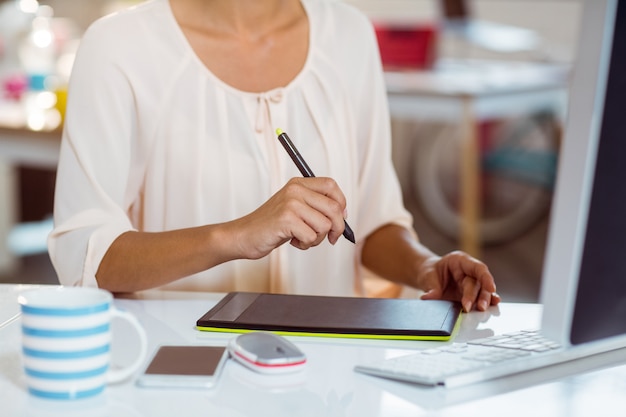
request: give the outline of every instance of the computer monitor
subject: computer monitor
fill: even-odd
[[[566,346],[588,347],[592,350],[602,351],[626,346],[626,113],[626,34],[626,1],[610,0],[587,0],[583,5],[579,45],[570,86],[569,107],[560,157],[542,278],[541,301],[543,305],[542,332]]]

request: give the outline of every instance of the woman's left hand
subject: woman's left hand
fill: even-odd
[[[496,305],[502,300],[496,292],[494,279],[486,265],[482,262],[461,251],[455,251],[442,256],[432,256],[423,262],[417,281],[418,285],[424,292],[421,299],[443,299],[459,301],[466,312],[470,311],[474,308],[480,311],[484,311],[490,306]]]

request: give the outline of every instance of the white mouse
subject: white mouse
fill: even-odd
[[[302,351],[294,344],[282,336],[273,333],[260,331],[242,334],[231,340],[228,347],[231,357],[252,370],[263,373],[278,373],[293,372],[302,369],[306,363],[306,357]]]

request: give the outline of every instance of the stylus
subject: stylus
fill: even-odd
[[[301,173],[305,177],[316,177],[286,133],[279,129],[275,129],[279,140]],[[343,236],[351,242],[355,244],[355,239],[353,231],[344,219],[344,226]]]

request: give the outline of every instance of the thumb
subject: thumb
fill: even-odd
[[[425,300],[440,299],[442,298],[442,294],[441,290],[436,288],[433,288],[423,293],[420,299]]]

